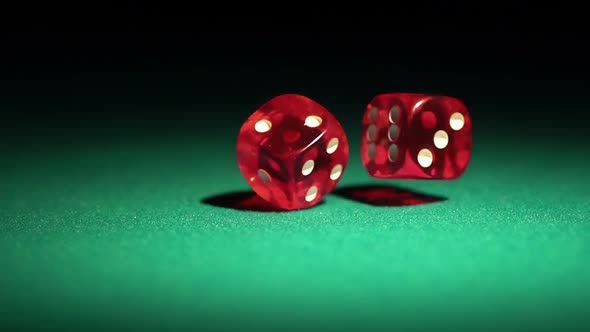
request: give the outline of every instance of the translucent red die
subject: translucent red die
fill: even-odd
[[[375,96],[367,106],[363,118],[363,126],[361,146],[361,158],[364,166],[370,175],[377,178],[398,179],[455,179],[463,175],[469,163],[472,147],[472,123],[468,110],[462,101],[454,97],[409,93],[389,93]]]
[[[349,144],[343,128],[336,118],[323,106],[308,97],[296,94],[285,94],[273,98],[261,106],[242,124],[237,141],[237,158],[240,171],[253,190],[261,197],[279,209],[290,210],[306,208],[316,205],[335,188],[346,168],[349,157]]]

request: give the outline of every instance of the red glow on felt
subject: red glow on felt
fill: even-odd
[[[339,195],[349,199],[361,202],[366,204],[378,206],[411,206],[432,203],[446,200],[446,198],[417,192],[411,190],[394,187],[384,186],[353,186],[339,189],[335,192]]]
[[[206,198],[202,200],[203,203],[214,206],[219,207],[244,211],[269,212],[279,212],[283,210],[272,205],[253,192],[230,192],[228,193],[222,194]]]

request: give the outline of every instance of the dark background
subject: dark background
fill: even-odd
[[[328,107],[343,123],[346,129],[357,131],[364,106],[378,93],[402,91],[444,94],[460,98],[467,104],[474,118],[477,133],[483,140],[510,134],[512,140],[547,139],[557,132],[565,138],[585,135],[588,56],[585,32],[568,23],[582,21],[570,16],[558,17],[551,8],[538,12],[526,3],[502,8],[498,6],[430,5],[414,8],[401,7],[392,2],[392,9],[349,6],[346,15],[303,4],[284,3],[285,7],[239,7],[223,4],[218,8],[195,4],[183,7],[168,5],[145,6],[134,3],[119,5],[69,6],[40,8],[38,16],[26,15],[28,24],[20,21],[2,34],[0,105],[3,116],[1,123],[4,144],[14,144],[56,141],[60,144],[87,139],[120,139],[128,136],[182,134],[206,138],[211,134],[235,135],[242,121],[260,105],[279,93],[303,93]]]

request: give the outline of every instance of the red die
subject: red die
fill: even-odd
[[[348,140],[342,127],[335,117],[323,106],[305,96],[294,94],[286,94],[275,97],[264,104],[249,117],[241,127],[237,143],[237,158],[240,171],[251,187],[258,195],[279,209],[292,210],[310,207],[315,205],[334,189],[345,170],[349,156]]]
[[[363,132],[361,148],[361,156],[364,166],[370,175],[377,178],[400,179],[454,179],[460,177],[466,169],[470,159],[472,143],[472,128],[471,119],[465,106],[460,100],[451,97],[408,93],[391,93],[375,96],[367,107],[363,119]]]

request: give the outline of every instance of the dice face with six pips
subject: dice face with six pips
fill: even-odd
[[[237,142],[237,158],[240,171],[253,190],[261,197],[279,209],[293,210],[311,207],[318,203],[335,188],[346,168],[349,156],[348,140],[340,123],[326,108],[310,98],[296,94],[285,94],[273,98],[264,104],[252,114],[241,127]]]
[[[364,166],[370,175],[377,178],[394,179],[432,179],[449,180],[458,178],[464,173],[470,160],[472,144],[472,134],[471,119],[467,109],[461,101],[452,97],[410,93],[391,93],[375,96],[367,106],[362,120],[363,128],[361,142],[361,158]]]

